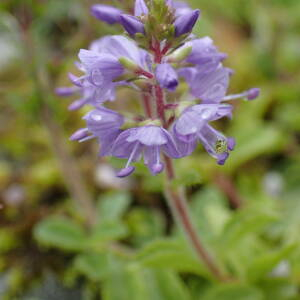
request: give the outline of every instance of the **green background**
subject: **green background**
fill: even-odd
[[[202,16],[195,28],[196,35],[212,37],[220,50],[230,55],[224,64],[236,70],[231,82],[230,92],[236,93],[252,87],[261,87],[261,97],[253,102],[236,102],[233,121],[218,122],[217,126],[227,134],[237,138],[237,146],[224,167],[219,167],[199,146],[192,156],[176,161],[177,181],[187,186],[187,193],[199,234],[230,280],[227,284],[215,282],[203,265],[198,263],[182,234],[173,223],[162,192],[163,176],[151,177],[144,166],[139,165],[134,176],[123,180],[115,179],[112,166],[121,167],[125,162],[98,157],[98,146],[94,140],[81,144],[69,142],[68,138],[76,129],[85,126],[81,118],[87,109],[68,113],[69,100],[58,98],[53,92],[56,87],[68,85],[67,72],[75,70],[74,64],[79,48],[87,48],[92,40],[104,35],[121,33],[121,28],[100,23],[88,14],[92,1],[85,0],[2,0],[0,4],[0,196],[0,298],[4,300],[100,299],[111,300],[199,300],[269,300],[300,299],[300,151],[300,0],[197,0],[190,2],[191,6],[202,10]],[[139,109],[139,95],[122,88],[113,107],[121,111],[129,108]],[[131,1],[122,1],[124,5],[131,6]]]

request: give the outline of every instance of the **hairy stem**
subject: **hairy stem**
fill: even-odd
[[[154,89],[155,89],[156,106],[157,110],[157,117],[162,121],[163,127],[167,128],[167,123],[165,114],[165,110],[164,95],[162,88],[158,85],[155,85]]]
[[[200,261],[201,260],[213,277],[221,281],[226,281],[226,279],[215,261],[203,244],[199,237],[192,221],[184,194],[183,188],[176,187],[172,183],[176,176],[172,160],[165,154],[164,157],[167,179],[165,190],[166,197],[168,201],[168,204],[175,219],[182,228],[191,245]],[[165,111],[167,107],[165,104],[164,91],[157,83],[154,87],[154,97],[156,105],[156,115],[161,121],[165,130],[171,125],[166,119]],[[155,61],[157,63],[161,63],[163,57],[169,48],[169,45],[161,51],[159,42],[154,42],[151,49],[154,53]]]
[[[175,176],[172,160],[166,156],[164,157],[167,171],[167,182],[165,190],[166,197],[168,201],[168,204],[174,216],[178,223],[182,228],[197,256],[204,264],[212,275],[217,279],[221,281],[227,281],[217,264],[204,246],[196,230],[192,221],[191,217],[184,194],[183,188],[173,187],[172,182]]]

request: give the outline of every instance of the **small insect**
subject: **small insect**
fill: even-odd
[[[227,145],[227,141],[225,140],[218,140],[215,144],[215,149],[218,154],[226,152],[228,149]]]

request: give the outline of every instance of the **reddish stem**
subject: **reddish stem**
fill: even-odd
[[[171,46],[171,44],[167,44],[163,49],[161,52],[162,56],[163,56],[167,53]]]
[[[171,158],[164,154],[165,165],[167,177],[166,194],[170,208],[189,239],[198,257],[207,267],[207,268],[214,277],[221,281],[225,281],[226,279],[222,274],[216,263],[202,244],[202,243],[192,222],[187,205],[187,203],[182,191],[178,188],[172,185],[172,182],[175,178],[175,172]],[[164,93],[162,88],[157,83],[154,87],[154,92],[156,104],[157,116],[162,122],[164,128],[166,129],[171,125],[172,117],[167,123],[166,119],[165,110],[169,108],[164,104]],[[160,48],[160,42],[154,40],[149,48],[154,54],[154,59],[155,63],[161,63],[163,57],[169,49],[170,45],[166,45],[162,51]]]
[[[221,281],[226,281],[227,279],[222,273],[218,266],[212,257],[203,245],[201,240],[198,235],[193,223],[192,224],[192,219],[188,209],[186,200],[181,190],[171,185],[172,181],[175,177],[175,172],[173,166],[172,160],[168,157],[164,156],[167,174],[167,180],[166,194],[168,201],[169,205],[179,224],[181,224],[184,231],[186,235],[190,241],[193,248],[199,259],[205,264],[207,268],[213,276],[217,279]]]
[[[165,114],[165,109],[164,96],[162,88],[158,85],[155,85],[155,93],[156,99],[157,115],[161,120],[165,129],[167,126],[167,124]]]
[[[150,79],[153,79],[154,77],[154,75],[153,74],[142,69],[140,69],[134,73],[138,74],[136,75],[142,75]]]
[[[155,63],[161,63],[163,56],[164,55],[161,50],[160,42],[155,40],[152,47],[151,47],[154,53],[154,59]]]

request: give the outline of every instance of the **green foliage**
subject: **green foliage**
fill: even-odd
[[[207,300],[216,300],[220,299],[229,300],[233,299],[246,300],[262,300],[264,299],[263,294],[260,290],[253,286],[244,284],[228,284],[224,285],[220,285],[216,287],[214,287],[208,290],[200,299]]]
[[[55,247],[63,250],[70,251],[79,251],[85,248],[87,240],[86,235],[84,231],[80,225],[73,221],[69,219],[60,217],[50,217],[45,219],[35,227],[34,234],[35,237],[40,243],[49,247]]]
[[[67,135],[84,125],[80,117],[84,111],[71,114],[67,112],[68,101],[59,100],[53,93],[55,87],[69,85],[66,72],[72,70],[77,50],[88,47],[90,41],[103,35],[120,33],[120,28],[101,23],[89,15],[88,1],[74,0],[63,1],[5,0],[0,2],[0,42],[1,46],[0,69],[0,136],[1,140],[0,159],[0,298],[4,300],[54,299],[113,300],[299,300],[300,274],[300,198],[299,97],[300,43],[299,0],[227,0],[191,0],[192,7],[202,9],[201,21],[196,25],[196,34],[212,36],[220,50],[230,54],[224,64],[234,69],[238,75],[232,77],[232,93],[254,86],[262,87],[262,96],[256,101],[235,104],[234,120],[217,124],[227,135],[236,137],[237,145],[225,166],[221,167],[199,147],[193,155],[176,161],[177,178],[174,185],[186,185],[194,224],[203,243],[229,279],[226,283],[217,282],[194,254],[183,234],[173,222],[162,192],[164,181],[163,175],[152,177],[144,165],[137,163],[137,172],[128,180],[119,180],[98,176],[98,166],[107,165],[105,160],[98,161],[94,143],[69,143],[62,132],[62,123]],[[159,0],[152,3],[156,18],[162,22],[147,22],[147,30],[155,31],[160,38],[174,33],[171,26],[166,33],[162,25],[168,18],[165,5]],[[139,106],[138,94],[124,89],[120,91],[121,102],[111,104],[121,109],[127,105]],[[128,12],[134,1],[110,1]],[[77,184],[84,186],[83,182],[87,184],[86,195],[79,197],[74,190]],[[85,214],[87,198],[91,199],[92,213]],[[231,209],[237,199],[241,201],[241,208]],[[123,162],[112,159],[115,168],[122,166]],[[83,172],[82,181],[76,172],[77,166]],[[72,172],[65,176],[66,163]],[[169,95],[176,101],[177,94]]]
[[[196,258],[194,254],[186,245],[185,241],[179,240],[154,240],[139,251],[136,258],[139,263],[147,267],[162,269],[168,269],[175,270],[181,272],[194,273],[196,274],[207,275],[205,269],[202,265],[198,263]]]

